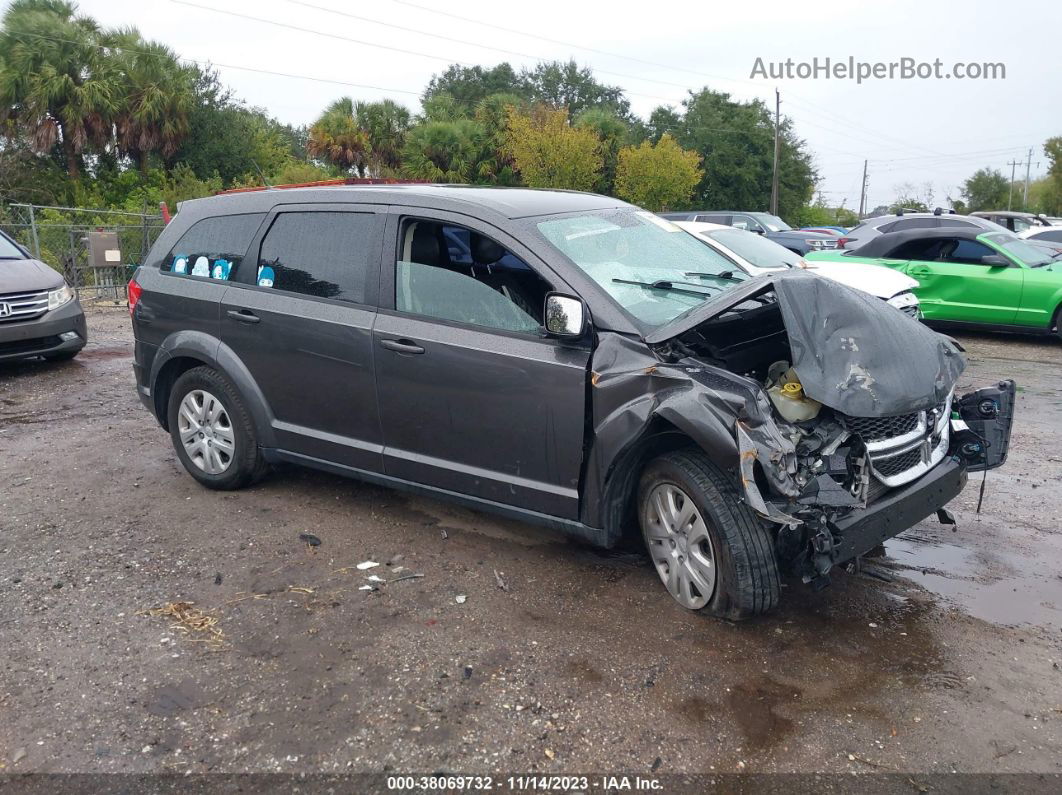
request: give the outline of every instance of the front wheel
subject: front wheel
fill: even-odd
[[[175,450],[185,468],[199,482],[210,489],[227,490],[237,489],[255,482],[265,474],[267,467],[258,445],[252,418],[234,386],[222,375],[210,367],[202,366],[187,371],[178,378],[171,390],[168,409],[168,425]]]
[[[732,620],[738,620],[768,612],[777,605],[780,593],[778,569],[770,534],[756,516],[740,498],[734,487],[700,450],[682,450],[664,455],[654,460],[643,473],[638,492],[639,518],[646,546],[654,566],[668,591],[682,606]]]

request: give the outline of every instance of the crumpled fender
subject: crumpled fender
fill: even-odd
[[[624,455],[639,446],[663,422],[684,434],[738,485],[747,480],[743,474],[747,465],[754,499],[765,507],[751,506],[766,516],[771,510],[758,495],[752,476],[752,459],[759,458],[773,485],[782,493],[795,497],[800,491],[790,477],[796,470],[796,453],[791,441],[782,436],[772,419],[770,405],[756,383],[749,379],[688,358],[676,363],[663,363],[641,342],[618,334],[603,332],[591,362],[590,395],[593,446],[589,452],[584,477],[582,521],[591,526],[604,526],[613,476]],[[746,465],[739,454],[742,436],[753,454]],[[783,523],[800,523],[786,516]]]

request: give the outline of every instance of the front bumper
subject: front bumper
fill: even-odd
[[[85,317],[79,302],[76,298],[68,303],[34,320],[10,322],[0,322],[0,361],[10,361],[38,355],[55,354],[80,350],[87,343],[87,327]]]
[[[923,476],[909,485],[892,490],[866,508],[855,510],[829,524],[832,540],[831,549],[816,550],[829,556],[831,564],[840,564],[868,552],[886,540],[895,536],[930,516],[957,496],[963,489],[967,481],[967,464],[957,456],[950,456]]]

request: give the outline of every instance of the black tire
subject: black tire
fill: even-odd
[[[716,566],[715,590],[701,611],[730,620],[741,620],[766,613],[777,606],[780,595],[780,582],[772,538],[763,523],[741,499],[735,487],[702,452],[696,449],[686,449],[666,454],[652,461],[643,472],[638,491],[639,522],[645,535],[649,520],[649,494],[660,484],[669,484],[677,487],[690,497],[701,514],[712,544]]]
[[[46,361],[53,362],[60,362],[72,360],[74,358],[80,353],[81,349],[69,351],[64,351],[56,353],[44,354],[43,357]]]
[[[236,490],[255,483],[267,473],[269,468],[260,450],[253,421],[244,401],[230,381],[219,372],[207,366],[201,366],[186,371],[175,382],[170,392],[167,411],[168,425],[174,448],[185,469],[202,485],[215,490]],[[210,474],[195,464],[182,443],[179,431],[178,414],[182,400],[190,393],[204,389],[219,400],[228,416],[234,439],[234,451],[227,468],[219,474]]]

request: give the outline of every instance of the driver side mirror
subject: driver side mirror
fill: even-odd
[[[991,267],[1009,267],[1010,263],[1006,258],[999,254],[985,255],[980,259],[980,264]]]
[[[546,332],[552,336],[564,338],[577,338],[583,335],[587,321],[587,312],[584,302],[578,298],[557,293],[550,293],[546,295],[544,312]]]

